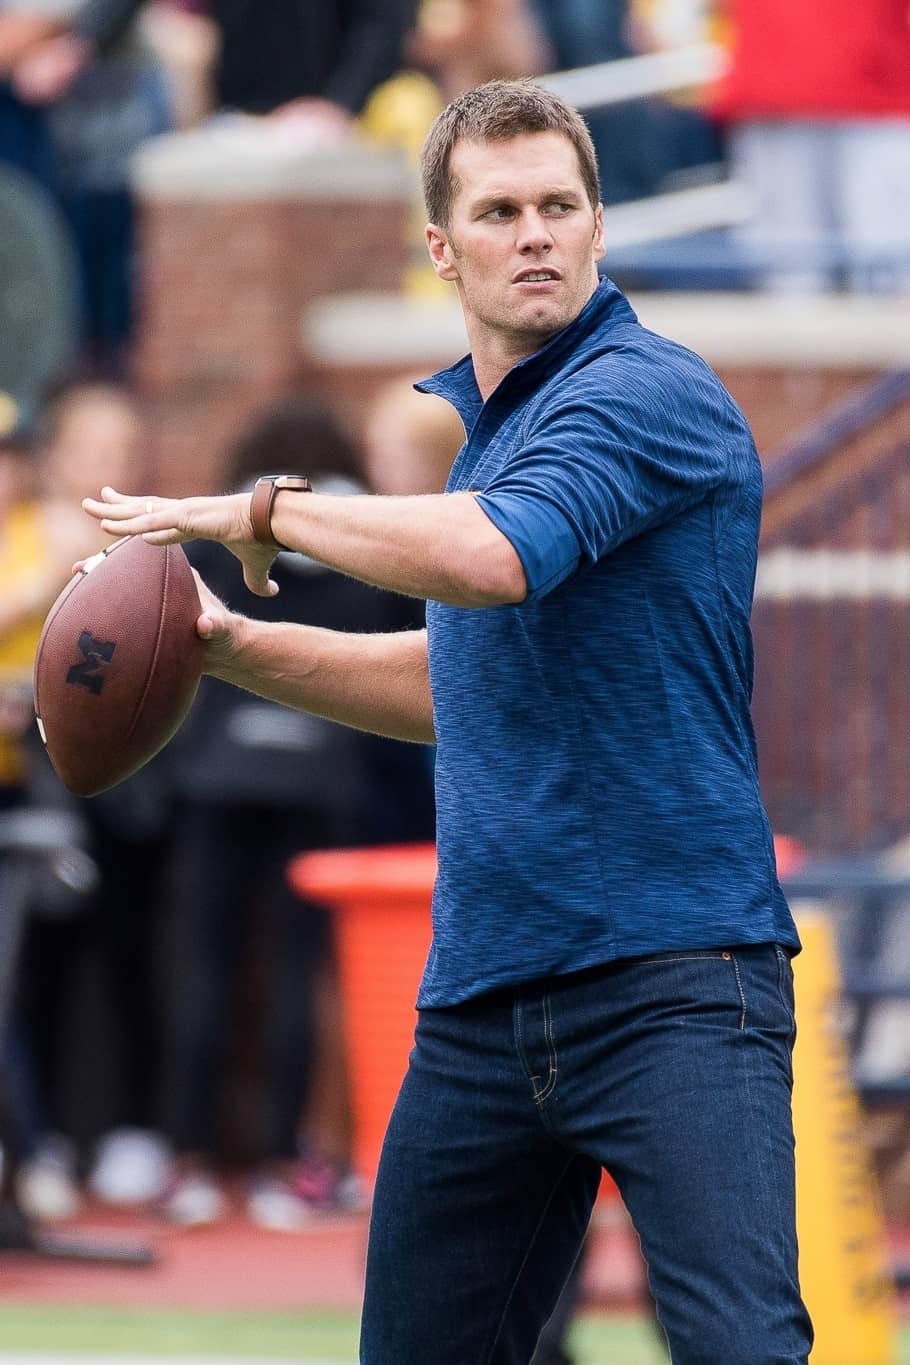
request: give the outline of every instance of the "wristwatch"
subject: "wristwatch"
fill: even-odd
[[[271,527],[271,516],[276,495],[279,491],[304,492],[312,492],[312,486],[307,478],[301,475],[283,474],[274,474],[261,476],[256,482],[252,492],[250,506],[250,518],[254,538],[257,542],[282,549],[287,549],[273,535]]]

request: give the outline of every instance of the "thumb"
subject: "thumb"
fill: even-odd
[[[227,617],[214,609],[206,608],[197,620],[196,627],[197,633],[201,639],[209,643],[220,643],[229,639],[231,634]]]
[[[245,562],[243,566],[243,572],[244,582],[249,591],[256,595],[266,597],[274,597],[279,591],[279,584],[269,576],[270,563],[260,568]]]

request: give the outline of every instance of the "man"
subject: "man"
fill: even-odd
[[[438,274],[458,288],[472,354],[423,386],[454,401],[469,433],[443,495],[337,499],[264,486],[248,498],[128,499],[109,488],[85,505],[109,533],[137,532],[160,544],[201,536],[222,540],[241,559],[249,588],[271,593],[267,570],[280,543],[365,580],[428,598],[428,632],[364,637],[247,622],[206,596],[199,624],[212,674],[338,721],[437,745],[438,874],[434,897],[434,939],[420,993],[416,1046],[388,1131],[374,1198],[361,1353],[367,1365],[525,1365],[577,1254],[604,1165],[616,1179],[640,1235],[659,1312],[677,1365],[805,1365],[812,1333],[797,1285],[790,1094],[793,1021],[790,958],[799,941],[775,877],[771,836],[758,793],[748,702],[752,668],[748,625],[760,506],[760,470],[744,417],[698,357],[642,329],[619,290],[596,274],[604,248],[595,159],[585,124],[555,97],[524,83],[497,82],[460,96],[437,118],[423,150],[429,255]]]

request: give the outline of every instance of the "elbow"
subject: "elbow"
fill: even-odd
[[[528,586],[522,562],[510,542],[499,534],[497,541],[478,552],[465,554],[462,590],[463,598],[461,605],[471,607],[489,607],[520,604],[528,596]]]

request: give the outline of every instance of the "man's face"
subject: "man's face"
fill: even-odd
[[[604,253],[601,207],[594,211],[587,196],[575,147],[562,133],[525,133],[503,142],[457,142],[449,164],[457,186],[449,228],[428,227],[428,244],[437,274],[457,283],[473,347],[485,331],[497,334],[511,346],[529,353],[578,316],[597,284],[596,263]]]

